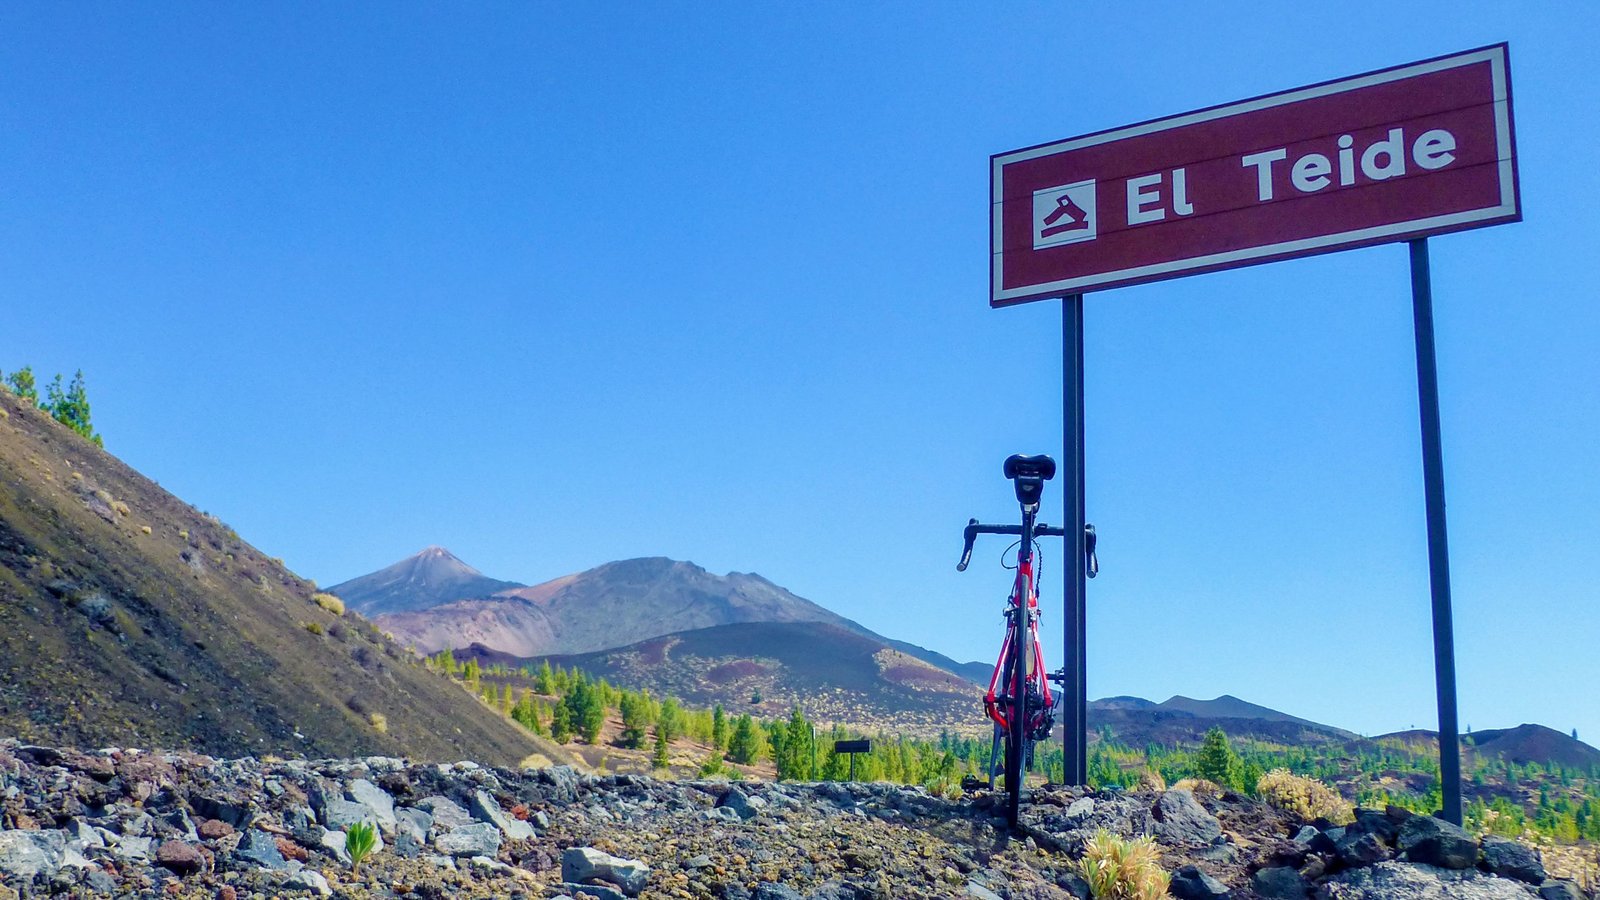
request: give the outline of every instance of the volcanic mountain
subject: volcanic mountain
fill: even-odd
[[[430,608],[456,599],[484,597],[525,586],[519,583],[488,578],[441,546],[431,546],[412,556],[381,570],[333,586],[327,590],[339,597],[351,608],[368,616]]]
[[[963,723],[985,728],[979,686],[906,653],[877,638],[828,622],[754,622],[721,625],[658,636],[623,647],[583,654],[518,658],[476,645],[455,654],[458,661],[471,656],[485,664],[502,663],[514,669],[549,664],[578,669],[619,686],[679,697],[691,706],[707,707],[719,703],[732,711],[772,717],[785,716],[793,705],[802,706],[813,718],[871,729],[894,728],[906,733],[930,733]]]
[[[1090,702],[1088,713],[1090,729],[1109,728],[1121,743],[1136,747],[1152,744],[1172,745],[1200,743],[1211,728],[1220,727],[1231,736],[1293,745],[1322,744],[1347,741],[1358,737],[1351,732],[1303,719],[1228,695],[1209,700],[1198,700],[1178,695],[1159,703],[1141,698],[1120,696]]]
[[[788,623],[815,622],[833,625],[970,680],[988,677],[981,664],[962,664],[933,651],[880,636],[861,625],[752,573],[714,574],[692,563],[660,558],[643,558],[614,562],[529,587],[511,588],[491,597],[465,598],[428,606],[397,589],[389,601],[407,605],[409,611],[381,614],[376,621],[398,640],[423,652],[465,648],[474,644],[515,657],[591,653],[681,632],[737,623]],[[366,584],[382,572],[345,583]],[[330,589],[337,594],[346,586]]]
[[[1461,735],[1461,743],[1467,756],[1490,757],[1518,764],[1558,765],[1575,770],[1600,772],[1600,751],[1566,733],[1539,724],[1522,724],[1512,728],[1481,730]],[[1438,736],[1436,731],[1418,729],[1382,735],[1373,740],[1420,748],[1429,753],[1437,753]]]
[[[31,742],[96,747],[148,746],[227,754],[385,755],[440,760],[485,758],[512,765],[537,752],[555,760],[566,756],[475,701],[353,614],[244,540],[217,519],[201,513],[15,396],[0,389],[0,733]]]

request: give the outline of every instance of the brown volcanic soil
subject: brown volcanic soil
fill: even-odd
[[[535,739],[435,675],[357,616],[337,616],[312,602],[314,586],[246,543],[223,523],[194,509],[116,459],[6,391],[0,391],[0,731],[28,741],[83,746],[157,745],[217,753],[379,754],[427,759],[456,759],[471,755],[511,765],[534,753],[561,759],[565,753]],[[387,731],[373,725],[373,714],[387,717]]]

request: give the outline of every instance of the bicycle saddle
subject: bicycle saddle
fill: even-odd
[[[1041,479],[1047,481],[1052,479],[1056,472],[1056,464],[1052,458],[1047,455],[1012,455],[1005,460],[1003,468],[1005,478],[1014,480],[1020,477]]]

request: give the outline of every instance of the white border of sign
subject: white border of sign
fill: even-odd
[[[1054,297],[1180,272],[1339,246],[1373,243],[1390,238],[1449,229],[1517,213],[1516,184],[1507,82],[1507,45],[1498,45],[1363,75],[1002,154],[992,158],[992,304]],[[1002,172],[1006,164],[1143,135],[1477,63],[1489,61],[1492,74],[1501,190],[1500,205],[1445,215],[1388,224],[1382,226],[1260,246],[1003,290]]]

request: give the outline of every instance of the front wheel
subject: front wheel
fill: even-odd
[[[1007,820],[1013,827],[1018,824],[1021,796],[1031,748],[1027,725],[1031,715],[1027,673],[1031,672],[1033,644],[1024,637],[1018,652],[1012,653],[1013,663],[1011,701],[1007,724],[1005,763],[1006,799]],[[1026,629],[1018,628],[1018,634],[1027,635]]]

